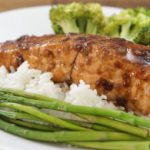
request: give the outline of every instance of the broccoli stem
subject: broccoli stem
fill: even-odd
[[[89,34],[96,34],[97,32],[97,25],[96,25],[90,20],[87,21],[86,29],[86,33]]]
[[[87,21],[86,23],[86,18],[82,17],[81,17],[77,19],[77,24],[79,28],[80,32],[81,33],[85,33],[86,27]]]
[[[59,24],[63,30],[64,33],[80,33],[79,28],[78,29],[77,24],[75,20],[71,19],[69,20],[63,20],[59,22]]]
[[[131,40],[130,36],[129,38],[130,32],[131,22],[130,22],[126,24],[121,27],[121,30],[120,37],[128,40]]]

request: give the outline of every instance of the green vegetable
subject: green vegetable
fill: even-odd
[[[94,123],[84,122],[79,121],[75,120],[77,121],[72,120],[68,120],[73,123],[84,127],[89,128],[100,131],[114,131],[115,129],[107,127]]]
[[[14,111],[11,110],[11,111],[7,109],[8,110],[1,110],[0,108],[0,116],[7,118],[11,120],[15,119],[13,120],[18,120],[31,123],[43,125],[51,127],[55,126],[53,125],[48,122],[44,121],[39,118],[29,114],[20,112]]]
[[[141,142],[137,141],[139,142],[135,141],[114,141],[110,142],[71,142],[71,144],[82,147],[90,148],[94,149],[113,150],[149,150],[150,148],[150,142],[148,141],[139,141]]]
[[[24,113],[20,112],[18,112],[7,110],[1,110],[0,108],[0,115],[6,117],[13,119],[22,119],[31,120],[42,121],[40,119],[36,117],[29,114]]]
[[[30,122],[31,124],[31,128],[32,126],[32,124],[39,124],[47,127],[48,125],[48,129],[50,127],[50,129],[55,127],[50,126],[51,125],[47,122],[42,122],[44,121],[36,117],[29,114],[18,112],[16,112],[8,110],[1,110],[0,108],[0,116],[3,116],[9,118],[9,121],[13,122],[17,124],[20,124],[25,122],[24,126],[29,126],[30,126]],[[82,122],[77,120],[73,121],[75,120],[67,120],[67,121],[72,123],[75,124],[76,124],[83,127],[88,128],[95,130],[102,131],[113,131],[113,129],[103,126],[87,122]],[[19,122],[16,122],[17,120],[18,118],[19,120]],[[64,121],[64,118],[60,118],[63,119]],[[56,114],[55,117],[57,117]],[[20,122],[21,121],[23,122]],[[29,122],[29,125],[28,124]]]
[[[97,34],[101,34],[106,36],[117,37],[123,38],[134,42],[146,45],[150,45],[150,9],[148,8],[141,8],[143,7],[135,8],[131,8],[125,9],[119,13],[113,15],[109,17],[104,16],[102,10],[101,5],[97,3],[89,3],[85,4],[74,2],[73,3],[67,4],[64,5],[60,4],[51,8],[50,13],[50,18],[52,22],[53,28],[56,34],[69,33],[67,32],[80,33]]]
[[[40,108],[46,108],[51,109],[68,112],[75,113],[79,113],[84,114],[101,116],[121,120],[119,121],[124,121],[133,125],[137,126],[141,126],[145,127],[150,128],[150,119],[144,118],[146,117],[141,117],[133,115],[133,114],[118,110],[109,109],[103,108],[99,108],[84,106],[73,105],[69,103],[68,103],[58,100],[37,94],[28,93],[21,91],[20,93],[17,89],[15,93],[14,90],[8,89],[0,89],[0,101],[6,101],[19,103],[34,106]],[[36,99],[31,99],[31,98],[35,98]],[[27,97],[26,99],[26,95],[28,95]],[[14,91],[14,96],[13,94]],[[18,92],[18,97],[17,95]],[[24,96],[21,96],[22,95]]]
[[[97,3],[89,3],[85,4],[73,2],[73,3],[65,5],[61,4],[58,5],[51,8],[50,13],[50,18],[52,22],[53,30],[54,28],[55,33],[59,34],[72,32],[73,33],[85,33],[96,34],[100,28],[103,22],[103,15],[101,6]],[[92,17],[95,16],[97,17]]]
[[[131,40],[137,43],[139,43],[145,45],[150,45],[150,16],[147,16],[141,13],[142,14],[139,14],[137,15],[134,27],[131,32]]]
[[[142,8],[144,9],[126,9],[120,12],[119,14],[111,16],[107,21],[107,23],[102,31],[102,34],[114,37],[119,37],[142,44],[146,45],[150,45],[150,15],[147,15],[147,13],[146,9]]]
[[[80,32],[79,27],[77,25],[77,19],[83,16],[84,15],[82,9],[83,9],[83,5],[79,3],[72,3],[68,5],[63,5],[61,4],[56,7],[55,6],[51,9],[50,14],[50,19],[52,20],[53,26],[55,32],[60,34],[61,33],[67,33],[71,32],[78,33]]]
[[[90,122],[100,124],[106,126],[122,131],[132,134],[142,137],[146,138],[147,137],[149,136],[149,130],[141,128],[127,124],[126,123],[117,121],[109,118],[99,117],[87,115],[78,115],[86,119]]]
[[[110,140],[140,140],[140,139],[134,136],[123,133],[111,132],[107,132],[87,131],[67,131],[53,132],[49,132],[35,131],[20,127],[17,126],[11,123],[9,123],[1,119],[0,120],[0,129],[2,129],[10,133],[26,138],[34,140],[44,141],[51,142],[60,142],[77,141],[101,141]]]
[[[102,8],[100,4],[96,3],[88,3],[83,7],[85,7],[85,11],[87,15],[86,16],[86,30],[84,32],[88,34],[95,34],[99,33],[99,32],[102,27],[104,23],[104,19],[102,11]]]
[[[0,120],[0,129],[5,131],[28,139],[40,141],[51,142],[62,142],[70,144],[81,147],[85,147],[94,149],[123,150],[131,149],[136,150],[146,150],[150,149],[150,142],[148,142],[149,138],[149,131],[147,127],[150,127],[150,120],[143,117],[139,117],[132,114],[121,111],[102,108],[97,108],[84,106],[80,106],[74,105],[58,100],[41,95],[37,94],[29,93],[19,90],[11,89],[6,89],[0,88],[0,116],[3,116]],[[77,116],[75,120],[68,119],[67,121],[65,117],[60,118],[54,114],[58,111],[64,115],[68,112],[74,113],[73,115]],[[42,108],[50,109],[54,109],[56,111],[51,111],[47,114],[46,110]],[[67,129],[74,131],[63,131]],[[55,127],[50,126],[55,124]],[[141,126],[146,127],[141,129]],[[100,130],[102,131],[95,131]]]
[[[134,21],[133,13],[134,15],[134,13],[132,9],[128,9],[121,11],[119,14],[111,16],[108,18],[107,23],[102,31],[102,34],[109,36],[117,37],[128,38],[129,34],[130,30],[129,32],[131,26]]]
[[[56,131],[60,130],[60,129],[52,127],[53,126],[47,126],[39,124],[36,124],[31,122],[27,122],[19,120],[10,119],[6,118],[8,119],[4,118],[3,119],[11,123],[13,123],[20,126],[27,127],[33,129],[39,130],[50,131]]]
[[[134,9],[135,14],[137,14],[141,13],[147,16],[150,16],[150,9],[148,8],[143,7],[139,7]]]
[[[12,103],[6,103],[2,102],[4,103],[0,103],[0,106],[5,107],[11,108],[21,111],[28,113],[43,120],[54,124],[54,125],[58,125],[58,126],[67,128],[73,130],[89,130],[89,129],[75,125],[66,121],[60,119],[53,116],[48,115],[42,112],[35,108],[29,106],[25,106],[20,104]]]

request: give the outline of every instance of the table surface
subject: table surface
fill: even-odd
[[[45,5],[60,3],[66,3],[74,1],[72,0],[0,0],[0,11],[7,11],[7,10],[19,8],[26,7],[34,6]],[[88,1],[94,2],[98,2],[102,4],[103,5],[119,7],[125,7],[123,8],[130,7],[135,7],[142,6],[149,7],[150,9],[150,0],[77,0],[75,1],[82,2],[90,2]]]

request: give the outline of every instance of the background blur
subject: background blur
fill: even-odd
[[[0,0],[0,11],[4,11],[17,8],[33,6],[42,5],[54,4],[59,3],[66,3],[74,1],[72,0]],[[142,6],[149,7],[150,9],[150,0],[80,0],[80,2],[90,2],[88,1],[94,2],[98,2],[102,4],[103,5],[111,6],[122,7],[126,8],[127,7],[133,7]],[[79,0],[75,0],[78,1],[79,3]]]

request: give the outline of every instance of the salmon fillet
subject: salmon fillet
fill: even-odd
[[[146,46],[140,45],[124,40],[125,39],[103,37],[96,35],[72,34],[66,35],[46,35],[41,37],[31,36],[24,36],[20,38],[15,41],[9,41],[0,44],[0,66],[5,65],[9,70],[10,66],[17,68],[23,61],[28,61],[31,68],[39,69],[43,71],[49,71],[53,73],[53,78],[54,82],[60,82],[77,83],[81,80],[90,85],[92,88],[97,90],[98,94],[103,94],[107,95],[109,101],[112,101],[115,105],[122,106],[128,111],[133,111],[137,114],[143,114],[145,115],[150,113],[150,46]]]
[[[78,52],[76,50],[74,47],[74,43],[73,40],[66,40],[69,38],[62,35],[58,36],[52,35],[46,35],[42,37],[31,36],[31,37],[27,36],[23,36],[18,39],[15,41],[8,41],[4,43],[0,44],[0,66],[5,65],[9,70],[12,65],[16,70],[18,66],[20,66],[24,61],[28,61],[28,64],[29,62],[31,68],[34,68],[39,69],[43,71],[51,71],[54,75],[53,79],[55,82],[59,82],[70,81],[70,74],[72,67],[73,62],[74,62]]]

